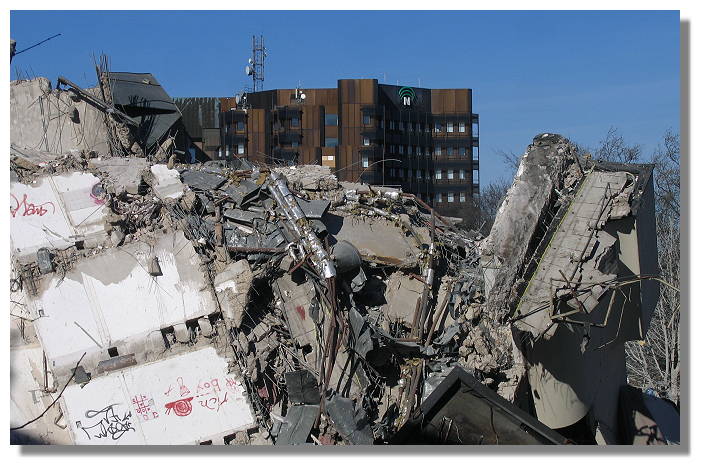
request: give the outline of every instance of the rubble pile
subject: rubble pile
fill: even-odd
[[[24,319],[36,330],[44,355],[44,401],[56,398],[64,384],[82,384],[69,387],[58,422],[69,428],[75,441],[92,443],[106,436],[88,431],[87,419],[96,416],[97,407],[82,412],[68,401],[119,376],[131,388],[127,372],[175,360],[169,371],[183,367],[189,354],[216,354],[189,364],[192,369],[222,362],[228,366],[219,380],[202,374],[188,384],[185,373],[157,386],[174,402],[158,395],[136,395],[128,411],[116,412],[117,401],[100,411],[113,426],[112,440],[132,439],[137,421],[144,430],[164,417],[188,417],[197,406],[219,412],[238,398],[226,430],[214,426],[176,440],[210,442],[219,438],[229,444],[374,444],[391,442],[456,366],[465,369],[473,379],[556,430],[592,415],[609,442],[613,411],[601,412],[599,394],[586,382],[607,354],[619,356],[619,343],[645,333],[649,320],[638,312],[652,307],[651,296],[632,282],[630,293],[641,299],[635,314],[623,319],[609,316],[627,267],[642,277],[653,267],[626,262],[619,255],[629,250],[628,227],[643,212],[648,216],[650,175],[647,168],[611,167],[578,155],[571,143],[559,136],[544,133],[532,142],[487,239],[458,227],[411,194],[394,189],[340,181],[324,166],[258,167],[243,159],[192,164],[178,163],[166,145],[160,147],[172,157],[149,161],[137,153],[122,158],[81,151],[61,155],[11,148],[14,291],[25,308],[22,337],[33,341]],[[568,395],[582,404],[573,411],[547,409]],[[161,442],[155,430],[140,443]],[[77,313],[74,317],[63,311],[70,302]],[[634,306],[621,300],[622,313]],[[69,335],[76,335],[76,344],[65,344]],[[573,361],[557,361],[562,353]],[[605,314],[594,313],[610,304]]]

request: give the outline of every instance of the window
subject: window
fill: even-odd
[[[225,133],[228,134],[229,132],[229,124],[225,124]]]
[[[337,114],[325,114],[325,125],[328,126],[337,126],[338,124],[338,118]]]
[[[432,155],[431,154],[431,147],[426,147],[425,151],[425,155],[428,156]]]
[[[363,125],[370,125],[371,121],[371,117],[368,115],[363,115]]]
[[[388,126],[390,130],[394,130],[395,128],[395,122],[393,121],[389,121],[389,126]]]
[[[293,142],[292,140],[291,146],[295,148],[298,148],[299,146],[299,142],[295,140]]]
[[[449,180],[453,180],[454,178],[454,170],[449,169],[448,171],[447,169],[447,179]]]
[[[325,140],[325,147],[334,147],[338,145],[338,141],[337,137],[326,137]]]
[[[447,202],[451,203],[454,202],[454,193],[450,192],[452,193],[448,193],[447,198]]]
[[[477,122],[473,122],[472,125],[472,136],[474,137],[478,137],[479,135],[479,123]]]
[[[452,133],[454,128],[454,124],[455,123],[449,122],[447,124],[447,133]]]
[[[218,150],[218,157],[221,158],[222,158],[222,147],[219,147]]]
[[[369,166],[369,160],[368,156],[362,156],[362,167],[364,168],[368,168]]]
[[[411,180],[413,179],[413,171],[412,169],[408,169],[408,179]]]
[[[472,149],[472,155],[475,160],[479,158],[479,148],[475,146],[473,146]]]
[[[447,151],[448,156],[454,156],[455,154],[455,147],[449,147],[448,146]]]
[[[418,169],[417,168],[416,173],[417,180],[423,180],[422,171]]]
[[[410,145],[408,146],[407,147],[407,154],[409,155],[413,155],[413,150],[411,145]]]
[[[437,193],[436,196],[436,202],[442,202],[442,193]]]
[[[426,172],[426,180],[429,181],[431,180],[431,171],[427,171],[429,172]]]
[[[403,131],[404,129],[404,123],[401,121],[399,121],[398,130]]]
[[[238,121],[236,124],[236,130],[239,131],[244,131],[245,129],[245,122],[243,121]]]
[[[459,193],[459,202],[466,202],[465,194],[466,193],[463,192]]]
[[[459,156],[464,157],[467,155],[467,148],[465,147],[459,147]]]
[[[434,129],[436,133],[440,133],[442,129],[442,127],[441,123],[437,122],[436,124],[435,122],[435,127]]]
[[[239,143],[237,146],[237,152],[239,155],[243,155],[245,152],[245,147],[244,143]]]
[[[292,117],[291,122],[291,127],[300,127],[300,119],[297,117]]]
[[[435,154],[436,156],[440,156],[441,154],[441,146],[436,146],[435,149]]]
[[[416,149],[416,154],[417,156],[421,156],[422,154],[422,148],[421,146],[417,146]]]
[[[370,139],[367,137],[363,137],[363,146],[369,146],[370,144]]]
[[[396,175],[396,169],[394,168],[390,168],[390,175],[391,177],[395,177]]]
[[[463,133],[465,132],[465,123],[463,122],[461,122],[459,123],[458,132]]]
[[[431,125],[432,124],[428,123],[426,125],[426,132],[429,133],[430,133],[431,129]]]
[[[402,155],[404,154],[404,147],[403,145],[399,145],[399,154]]]
[[[464,169],[460,169],[459,172],[459,178],[460,180],[464,180],[465,178],[465,171]]]
[[[436,178],[434,179],[438,180],[442,179],[442,170],[438,169],[436,171]]]
[[[420,123],[416,123],[416,132],[421,132],[421,125]]]

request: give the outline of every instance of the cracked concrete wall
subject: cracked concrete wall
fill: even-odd
[[[41,77],[31,80],[10,82],[10,143],[20,149],[26,148],[46,151],[57,154],[62,154],[73,150],[94,151],[101,154],[109,153],[107,134],[103,113],[83,101],[73,101],[68,91],[52,90],[50,80]],[[85,90],[100,98],[98,88]]]

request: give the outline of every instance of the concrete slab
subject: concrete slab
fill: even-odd
[[[48,176],[38,179],[36,184],[29,185],[15,182],[10,185],[11,246],[12,254],[19,258],[34,255],[39,248],[63,249],[73,245],[80,240],[99,244],[103,242],[107,236],[104,227],[104,218],[111,212],[102,197],[103,191],[98,178],[91,174],[75,172],[64,175]]]
[[[38,298],[33,303],[34,314],[40,317],[34,323],[43,346],[54,367],[71,367],[85,350],[90,355],[102,355],[101,359],[107,359],[107,347],[118,346],[120,355],[132,352],[130,344],[132,340],[145,341],[148,333],[215,312],[217,307],[203,272],[198,268],[200,261],[191,244],[180,231],[161,236],[149,244],[145,242],[137,242],[118,248],[111,248],[92,258],[79,261],[63,279],[55,278],[43,281]],[[156,255],[163,275],[153,278],[147,270],[149,260]]]
[[[137,366],[94,379],[84,386],[72,385],[67,388],[61,400],[75,443],[85,445],[178,445],[198,443],[252,427],[255,421],[245,394],[245,388],[235,376],[228,373],[228,361],[217,354],[214,348],[210,347],[151,363]]]

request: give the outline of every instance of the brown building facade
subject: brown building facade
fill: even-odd
[[[250,93],[237,104],[235,98],[221,98],[218,120],[220,132],[219,141],[205,142],[208,136],[217,139],[211,131],[204,130],[202,147],[213,158],[227,159],[245,157],[253,161],[271,164],[317,164],[330,166],[342,180],[399,187],[406,192],[414,193],[446,215],[462,215],[463,210],[479,192],[479,117],[472,110],[472,91],[468,89],[430,89],[379,84],[376,79],[342,79],[335,89],[282,89]]]

